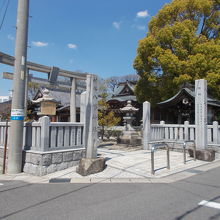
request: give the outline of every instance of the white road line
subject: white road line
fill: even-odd
[[[211,208],[220,209],[220,203],[212,202],[204,200],[202,200],[198,205],[210,207]]]
[[[0,186],[3,186],[5,184],[1,183],[0,182]]]

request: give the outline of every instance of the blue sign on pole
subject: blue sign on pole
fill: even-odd
[[[24,116],[11,116],[11,120],[24,120]]]
[[[11,112],[11,120],[24,120],[24,110],[22,109],[12,109]]]

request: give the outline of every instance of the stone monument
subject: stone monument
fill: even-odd
[[[82,120],[85,124],[84,137],[84,141],[86,148],[86,158],[81,159],[81,160],[78,167],[77,168],[77,172],[82,175],[84,176],[95,173],[100,172],[105,168],[105,162],[104,158],[97,158],[98,132],[97,134],[98,126],[98,80],[97,76],[93,75],[88,75],[87,78],[87,88],[86,92],[82,97],[81,101],[85,102],[85,106],[81,105],[82,110],[83,109],[84,113],[84,117],[82,117]]]
[[[195,81],[195,123],[196,127],[195,131],[196,141],[196,158],[200,160],[209,161],[213,161],[215,158],[215,151],[211,149],[208,149],[207,132],[207,85],[207,81],[203,79],[200,79]],[[191,156],[195,156],[192,153],[191,154]],[[190,154],[190,150],[189,148],[189,152]]]
[[[196,145],[197,149],[203,149],[207,148],[207,81],[203,79],[200,79],[195,81],[195,113],[196,137]]]

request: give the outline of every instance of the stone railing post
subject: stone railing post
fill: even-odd
[[[189,121],[185,121],[184,124],[184,140],[187,141],[189,140]]]
[[[32,144],[32,122],[25,122],[24,125],[24,142],[23,140],[24,149],[30,149]]]
[[[151,132],[150,115],[150,103],[146,101],[143,104],[143,148],[144,150],[149,149],[149,144],[151,137]]]
[[[72,80],[71,92],[70,97],[70,122],[76,122],[76,79],[74,78],[70,79]]]
[[[50,120],[48,116],[44,116],[40,118],[39,121],[41,124],[41,132],[40,139],[41,137],[40,144],[40,149],[43,151],[48,151],[49,145],[49,130]]]
[[[81,92],[80,99],[80,122],[83,123],[85,122],[85,117],[86,117],[85,113],[86,101],[86,96],[87,92],[86,91],[82,93]]]
[[[164,124],[165,126],[165,121],[160,121],[160,124],[162,128],[160,130],[160,139],[165,139],[165,131]]]
[[[218,123],[219,122],[215,121],[213,123],[213,142],[214,144],[218,144]]]

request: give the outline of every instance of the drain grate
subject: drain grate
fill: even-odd
[[[49,183],[70,183],[71,179],[72,178],[53,178],[49,180]]]

